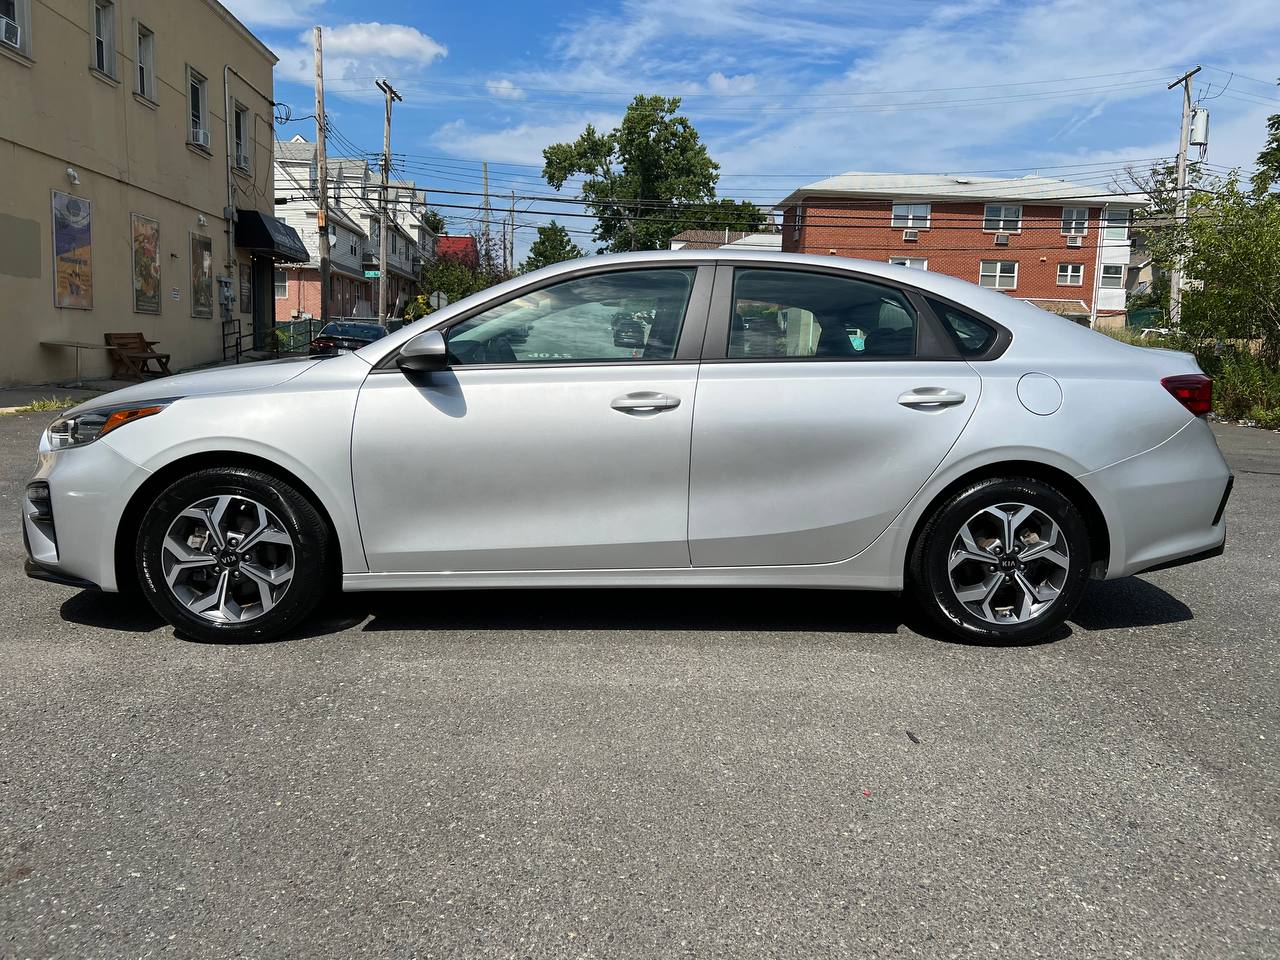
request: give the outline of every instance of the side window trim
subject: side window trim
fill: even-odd
[[[715,284],[711,295],[710,312],[707,322],[702,357],[703,362],[748,363],[790,362],[811,363],[869,363],[925,361],[934,360],[957,361],[963,359],[936,317],[915,289],[885,279],[856,272],[811,266],[740,264],[719,264],[715,269]],[[788,272],[819,273],[881,286],[901,294],[917,312],[915,355],[909,357],[871,356],[853,359],[826,357],[771,357],[757,358],[728,356],[729,327],[733,309],[735,271],[739,269],[768,269]]]
[[[638,265],[628,269],[587,267],[556,276],[541,284],[524,287],[504,299],[487,301],[448,320],[435,328],[447,336],[449,330],[495,307],[535,291],[592,275],[663,269],[695,269],[694,281],[690,293],[675,354],[671,359],[651,360],[618,359],[588,360],[555,360],[519,363],[469,364],[450,369],[522,369],[619,365],[644,366],[698,361],[708,320],[714,265],[696,261],[679,265]],[[399,348],[390,351],[375,364],[372,373],[401,373],[395,362]]]

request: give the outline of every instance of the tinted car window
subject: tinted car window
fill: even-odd
[[[673,359],[696,272],[696,268],[665,268],[596,274],[573,279],[530,291],[453,326],[447,333],[450,362],[455,365],[479,364],[665,360]]]
[[[976,356],[985,352],[993,343],[996,337],[996,330],[990,325],[955,307],[939,301],[928,299],[929,306],[941,321],[962,355],[967,356]]]
[[[333,322],[324,327],[319,336],[349,339],[376,340],[386,335],[387,330],[378,324]]]
[[[737,269],[734,281],[734,313],[731,317],[727,357],[740,359],[775,358],[855,359],[914,356],[916,347],[917,314],[904,294],[893,288],[856,279],[802,271]]]

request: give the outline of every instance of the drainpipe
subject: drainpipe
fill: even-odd
[[[1094,329],[1097,325],[1097,314],[1098,310],[1097,303],[1099,294],[1103,245],[1105,241],[1104,225],[1107,219],[1107,212],[1109,205],[1104,204],[1101,209],[1097,232],[1097,240],[1095,258],[1095,267],[1090,306],[1090,328]]]

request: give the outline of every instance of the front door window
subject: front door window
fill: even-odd
[[[697,268],[666,268],[615,272],[579,277],[530,291],[461,322],[447,331],[451,365],[546,363],[574,363],[673,360]]]

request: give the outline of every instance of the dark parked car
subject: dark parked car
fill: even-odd
[[[358,320],[339,320],[327,324],[311,342],[309,353],[314,356],[325,356],[352,352],[380,339],[389,334],[387,328],[377,322]]]

